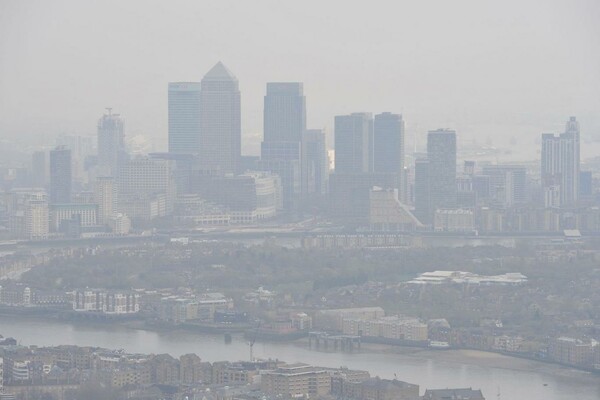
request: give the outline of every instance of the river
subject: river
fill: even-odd
[[[278,359],[290,362],[304,362],[321,366],[333,367],[346,366],[350,368],[368,370],[371,374],[386,378],[393,378],[395,373],[398,379],[420,385],[422,391],[426,388],[467,387],[480,388],[488,400],[497,398],[515,400],[600,400],[600,376],[552,365],[478,352],[444,351],[440,352],[422,351],[406,354],[383,351],[364,351],[352,354],[314,351],[299,343],[258,343],[254,344],[254,357]],[[230,360],[235,361],[249,358],[249,347],[241,337],[234,337],[232,344],[225,344],[222,335],[202,335],[178,331],[166,333],[96,325],[85,326],[56,321],[43,321],[0,316],[0,334],[18,339],[21,344],[47,346],[66,344],[103,347],[141,353],[168,353],[175,356],[191,352],[197,353],[204,361]]]

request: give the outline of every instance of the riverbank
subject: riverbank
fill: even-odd
[[[431,359],[441,363],[469,365],[479,367],[504,369],[515,371],[537,371],[559,377],[579,378],[591,377],[598,379],[599,374],[588,371],[548,361],[536,360],[493,352],[467,349],[453,349],[435,350],[417,347],[372,343],[363,342],[360,349],[353,352],[359,354],[395,354],[416,359]],[[163,335],[173,335],[179,333],[213,337],[215,339],[224,338],[223,332],[184,326],[168,326],[164,324],[149,324],[142,320],[77,320],[79,319],[69,320],[58,318],[56,314],[46,314],[40,313],[24,315],[0,312],[0,317],[33,322],[41,322],[45,321],[74,326],[103,330],[114,330],[114,329],[151,332]],[[309,347],[307,338],[286,341],[289,345],[307,350]],[[233,330],[234,336],[234,341],[246,342],[242,332]],[[281,341],[266,340],[259,337],[256,342],[267,344],[281,344]],[[309,349],[312,351],[322,353],[336,353],[330,350]],[[4,334],[0,325],[0,334]]]
[[[395,354],[418,359],[434,359],[438,362],[450,364],[459,364],[489,368],[496,368],[517,371],[535,371],[560,377],[579,377],[584,379],[591,378],[600,380],[600,376],[596,373],[548,361],[536,360],[486,351],[466,349],[448,349],[440,350],[426,349],[419,347],[404,346],[370,343],[362,342],[359,353]],[[300,347],[308,347],[308,339],[303,339],[293,342]],[[313,351],[332,352],[325,350],[317,350]]]

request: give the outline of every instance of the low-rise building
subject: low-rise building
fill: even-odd
[[[379,307],[362,307],[360,308],[348,308],[342,309],[320,310],[315,313],[314,322],[315,329],[316,328],[328,331],[343,331],[343,323],[344,319],[369,320],[375,320],[381,318],[385,315],[383,308]]]
[[[61,230],[61,223],[72,220],[76,217],[81,227],[88,227],[97,225],[97,210],[98,206],[95,204],[82,204],[75,203],[71,204],[52,204],[50,207],[50,218],[51,222],[50,227],[51,230],[57,232]]]
[[[398,380],[389,380],[377,377],[358,380],[349,380],[345,379],[338,383],[332,384],[335,390],[332,387],[332,394],[342,399],[371,400],[419,400],[419,386]],[[333,380],[340,379],[334,377]]]
[[[481,285],[519,285],[527,283],[527,277],[521,273],[515,272],[492,276],[484,276],[469,272],[459,271],[434,271],[432,272],[426,272],[421,274],[415,279],[408,281],[409,284],[433,284],[437,285],[442,284],[458,284]]]
[[[83,312],[100,312],[106,314],[117,314],[121,315],[128,314],[134,314],[139,312],[139,294],[132,292],[122,292],[116,291],[94,290],[90,289],[88,290],[78,290],[73,293],[73,310]]]
[[[439,209],[435,211],[434,222],[434,230],[440,232],[464,232],[466,233],[475,231],[474,215],[472,210],[464,209]]]
[[[567,337],[559,337],[551,342],[548,353],[550,358],[554,361],[565,364],[577,366],[590,366],[593,364],[595,347],[598,347],[597,343],[589,340],[586,341],[579,339]]]
[[[430,389],[426,390],[422,400],[446,400],[450,399],[455,400],[485,400],[481,391],[482,390],[475,390],[471,388],[459,388],[455,389]]]
[[[384,317],[374,320],[352,319],[348,318],[343,320],[343,333],[347,335],[408,341],[424,341],[428,340],[428,326],[415,318],[399,316],[392,316],[388,317]]]
[[[296,313],[291,316],[291,323],[293,328],[300,330],[308,330],[312,328],[312,318],[308,315],[305,313]]]
[[[261,372],[261,390],[267,394],[276,396],[293,397],[311,397],[324,396],[329,394],[331,390],[331,377],[326,369],[315,367],[305,364],[288,364],[279,367],[274,370]]]

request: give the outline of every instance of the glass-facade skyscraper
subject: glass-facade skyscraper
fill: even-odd
[[[239,86],[237,78],[227,69],[223,63],[219,62],[202,78],[200,93],[200,131],[198,156],[200,165],[202,169],[215,171],[222,174],[235,174],[239,172],[241,153],[241,106]]]
[[[349,115],[335,116],[335,174],[360,173],[367,173],[372,172],[373,150],[373,119],[371,113],[353,113]]]
[[[66,204],[71,202],[72,190],[72,177],[71,154],[71,150],[64,146],[60,146],[50,151],[50,204]]]
[[[429,183],[430,205],[433,214],[437,209],[448,208],[455,208],[457,199],[456,176],[457,155],[456,138],[456,131],[445,129],[439,129],[428,132],[427,147],[427,157],[429,165]]]
[[[168,84],[168,148],[170,153],[185,154],[197,154],[199,151],[200,133],[200,92],[201,84],[198,82],[173,82]]]
[[[267,84],[267,92],[264,98],[264,142],[301,142],[301,138],[302,134],[306,128],[306,112],[305,97],[303,93],[303,84],[299,82],[272,82]]]
[[[374,122],[373,147],[373,171],[377,173],[396,173],[401,174],[404,168],[404,122],[401,115],[387,112],[375,115]]]
[[[267,84],[267,92],[264,98],[264,140],[261,145],[261,157],[260,168],[278,174],[281,179],[284,209],[291,210],[297,208],[299,198],[302,191],[302,135],[306,128],[306,113],[305,98],[303,92],[303,84],[299,82],[272,82]]]

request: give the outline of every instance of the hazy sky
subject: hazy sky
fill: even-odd
[[[427,129],[450,127],[458,130],[459,140],[484,142],[489,137],[516,138],[521,143],[532,144],[542,131],[559,131],[570,114],[581,119],[584,136],[600,136],[600,0],[517,0],[312,1],[256,0],[178,1],[0,0],[0,139],[20,135],[94,134],[96,122],[107,105],[124,116],[128,135],[145,134],[163,145],[167,136],[167,82],[172,81],[197,81],[220,59],[238,76],[242,97],[242,122],[244,141],[253,149],[262,132],[262,103],[267,81],[301,81],[305,83],[309,127],[333,130],[333,115],[358,111],[403,112],[411,138],[415,132],[423,138]]]

